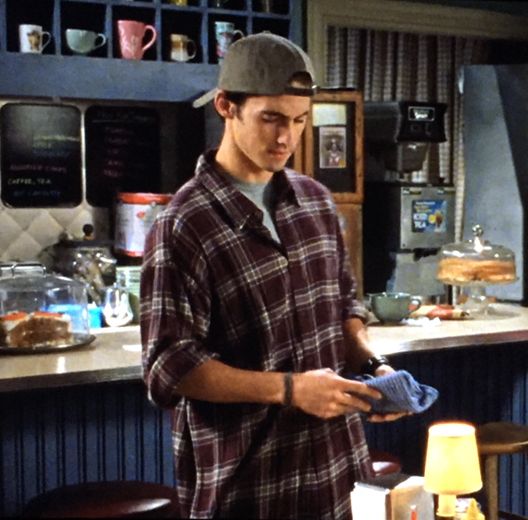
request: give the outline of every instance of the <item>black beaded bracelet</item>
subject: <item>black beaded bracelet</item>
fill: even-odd
[[[384,356],[371,356],[361,367],[361,373],[365,374],[374,375],[376,371],[380,366],[385,364],[388,365],[390,364],[389,359]]]
[[[284,375],[284,395],[283,404],[286,408],[292,406],[293,390],[293,381],[292,374],[293,373],[289,372]]]

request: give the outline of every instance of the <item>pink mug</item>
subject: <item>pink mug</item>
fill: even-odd
[[[144,24],[144,23],[132,20],[118,20],[119,45],[122,58],[139,60],[142,59],[144,52],[152,46],[156,40],[157,34],[156,29],[151,25]],[[143,46],[143,39],[147,31],[152,31],[152,38]]]

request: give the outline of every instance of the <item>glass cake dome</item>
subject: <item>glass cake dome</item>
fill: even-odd
[[[27,274],[17,269],[16,263],[9,274],[3,273],[0,279],[0,347],[39,348],[39,352],[44,347],[65,347],[76,346],[91,341],[89,322],[87,290],[84,283],[62,276],[47,274],[42,266],[40,272],[32,270]]]
[[[492,244],[483,238],[484,232],[483,228],[477,224],[472,227],[473,238],[464,241],[445,245],[440,249],[440,258],[438,263],[437,278],[444,284],[463,287],[468,299],[463,306],[472,314],[486,312],[489,302],[484,289],[489,285],[513,283],[517,278],[516,273],[515,255],[512,250],[501,245]]]

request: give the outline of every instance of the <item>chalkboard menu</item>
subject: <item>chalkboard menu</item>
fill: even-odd
[[[64,105],[9,103],[2,107],[0,114],[1,156],[1,198],[5,205],[12,207],[74,207],[82,202],[81,136],[81,113],[76,107]]]
[[[110,207],[114,202],[118,192],[159,192],[161,179],[160,170],[160,142],[159,115],[155,109],[140,107],[110,106],[92,106],[87,109],[85,116],[87,176],[87,200],[91,205]]]

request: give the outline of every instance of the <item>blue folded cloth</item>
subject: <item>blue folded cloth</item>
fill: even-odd
[[[422,412],[428,408],[435,402],[439,395],[438,390],[430,386],[418,383],[410,373],[404,370],[399,370],[384,376],[374,377],[366,375],[356,376],[355,379],[363,381],[367,385],[380,391],[384,396],[379,400],[367,398],[372,407],[371,413],[378,413],[382,414],[396,412],[405,412],[418,413]]]

